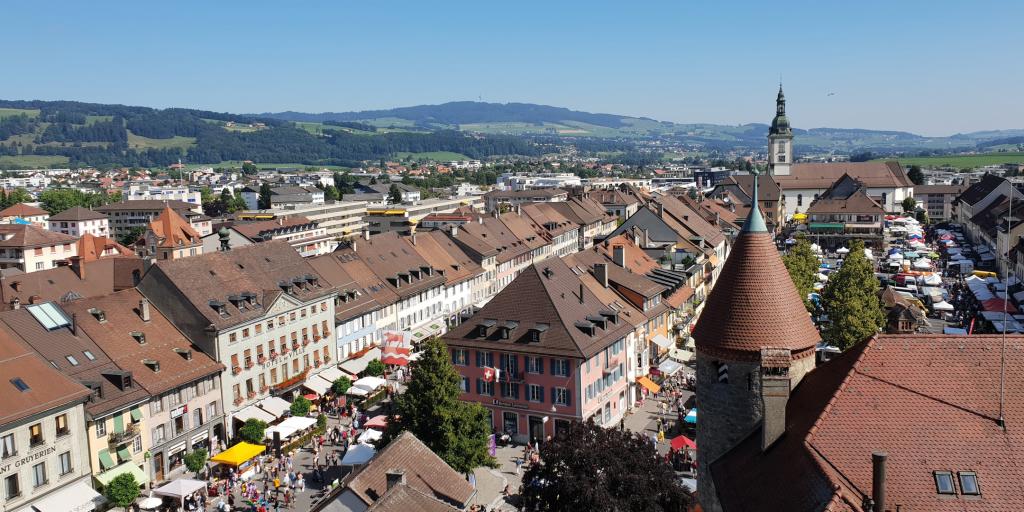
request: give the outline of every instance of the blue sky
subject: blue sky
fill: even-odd
[[[793,125],[906,130],[929,135],[1006,128],[1024,128],[1024,64],[1023,2],[869,1],[665,1],[606,2],[534,1],[228,2],[17,2],[4,4],[0,41],[6,65],[0,80],[0,99],[60,99],[239,112],[281,111],[348,111],[472,99],[529,102],[683,122],[739,123],[771,121],[776,84],[782,74]]]

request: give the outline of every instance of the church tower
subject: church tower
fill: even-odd
[[[777,110],[768,134],[769,144],[768,158],[770,172],[774,175],[789,175],[793,157],[792,146],[793,134],[785,110],[785,100],[781,83],[777,98]]]
[[[746,220],[694,330],[698,395],[697,445],[698,449],[698,496],[702,509],[707,512],[720,512],[722,508],[715,489],[714,466],[716,460],[747,438],[757,433],[763,448],[769,447],[785,430],[785,412],[790,390],[815,366],[815,348],[820,338],[780,257],[759,208],[752,208]],[[755,171],[754,192],[756,196],[758,178]]]

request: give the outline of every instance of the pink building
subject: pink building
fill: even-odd
[[[571,421],[582,421],[590,418],[602,425],[617,425],[628,405],[626,339],[634,332],[634,326],[619,315],[625,311],[613,301],[602,300],[561,260],[552,258],[528,267],[471,319],[449,332],[445,337],[451,351],[453,362],[462,379],[463,400],[479,402],[491,412],[494,431],[512,433],[518,441],[553,436]]]

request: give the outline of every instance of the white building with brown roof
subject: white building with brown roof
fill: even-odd
[[[52,216],[47,220],[48,230],[74,236],[81,236],[85,234],[102,237],[110,236],[109,227],[109,218],[104,214],[88,209],[76,206]]]
[[[18,203],[0,211],[0,223],[13,223],[18,219],[29,222],[37,227],[45,228],[49,217],[49,213],[41,208],[23,203]]]
[[[16,224],[0,224],[0,269],[11,268],[16,268],[24,272],[30,272],[54,268],[77,255],[77,237],[45,230],[32,225]]]

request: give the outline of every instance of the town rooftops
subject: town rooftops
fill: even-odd
[[[431,288],[444,285],[445,279],[416,250],[409,239],[394,232],[386,232],[374,236],[367,240],[357,240],[355,256],[361,259],[395,294],[404,299],[418,294]],[[349,249],[335,252],[347,253]]]
[[[19,217],[23,218],[37,216],[49,216],[48,212],[40,208],[23,203],[18,203],[1,210],[0,211],[0,217]]]
[[[970,186],[956,198],[957,202],[964,202],[968,204],[973,205],[983,199],[996,189],[1005,184],[1007,180],[993,174],[986,173],[980,181]]]
[[[104,258],[115,257],[135,257],[134,251],[122,245],[109,237],[101,236],[97,236],[87,232],[82,235],[77,242],[77,254],[84,261],[92,261]]]
[[[109,218],[105,214],[78,206],[75,206],[49,217],[49,221],[66,221],[77,222],[89,220],[101,220]]]
[[[840,179],[835,182],[810,204],[806,213],[813,214],[817,213],[824,214],[871,214],[884,215],[885,208],[869,196],[866,187],[858,180],[847,175],[843,175]]]
[[[305,259],[324,279],[338,290],[339,298],[335,305],[336,319],[339,323],[382,308],[396,301],[398,297],[351,252],[336,252]],[[355,277],[360,276],[372,282],[366,285]]]
[[[305,216],[290,216],[270,220],[262,221],[238,223],[234,224],[230,227],[250,240],[257,241],[264,239],[264,235],[269,236],[286,232],[289,230],[314,229],[317,225],[317,223],[309,221]]]
[[[952,185],[938,184],[936,185],[914,185],[914,191],[915,195],[928,195],[951,194],[959,194],[965,191],[968,187],[965,185]]]
[[[157,247],[172,249],[197,245],[202,243],[201,238],[198,233],[184,217],[170,207],[165,207],[158,216],[149,225],[157,239]]]
[[[865,162],[803,163],[792,164],[789,175],[773,175],[781,189],[822,189],[827,188],[844,174],[848,174],[858,179],[866,186],[872,188],[898,188],[914,186],[899,163],[895,161],[870,161]]]
[[[446,285],[451,286],[473,278],[483,272],[481,266],[471,259],[464,251],[442,232],[437,230],[418,233],[414,235],[414,246],[416,251],[433,267],[438,270],[445,279]]]
[[[345,487],[352,492],[367,505],[373,504],[387,492],[387,472],[396,470],[404,472],[405,484],[415,490],[454,506],[459,509],[465,509],[476,492],[472,485],[460,474],[454,470],[410,432],[406,431],[400,434],[379,452],[359,471],[345,483]]]
[[[723,267],[718,280],[708,297],[707,302],[693,333],[697,349],[713,357],[717,355],[736,360],[759,360],[761,348],[783,348],[792,350],[794,354],[813,350],[821,337],[814,326],[769,233],[764,230],[764,223],[751,231],[752,219],[761,215],[753,208]]]
[[[78,267],[62,266],[37,272],[4,274],[0,279],[0,309],[12,309],[16,303],[21,306],[49,301],[64,304],[84,298],[104,295],[134,285],[133,280],[142,275],[142,260],[133,256],[125,258],[107,258],[95,261],[84,261]],[[139,275],[132,275],[137,270]]]
[[[112,203],[96,207],[95,211],[106,213],[118,211],[160,211],[167,207],[177,211],[199,209],[199,205],[178,200],[165,200],[148,199],[144,200],[131,200]]]
[[[45,247],[66,244],[71,244],[77,241],[77,237],[43,229],[31,225],[17,224],[0,224],[0,248],[30,248]]]
[[[5,331],[0,330],[0,373],[3,377],[0,387],[0,425],[5,431],[8,425],[44,412],[84,401],[90,393],[85,387],[61,373],[48,364],[29,347]]]
[[[967,510],[1008,511],[1024,510],[1024,495],[1019,491],[1024,472],[1018,462],[1022,455],[1022,438],[1019,427],[1024,421],[1024,335],[1010,335],[1006,337],[1005,429],[998,425],[1001,336],[991,335],[876,335],[809,373],[794,389],[786,407],[786,432],[772,445],[763,451],[760,428],[711,465],[712,473],[723,510],[811,512],[830,510],[864,511],[864,499],[872,493],[872,452],[886,452],[886,510],[959,511]],[[938,479],[948,478],[949,488],[941,491]]]
[[[539,189],[532,189],[515,191],[509,190],[496,190],[485,193],[484,197],[488,199],[511,199],[515,198],[520,199],[545,198],[548,199],[567,195],[566,190],[555,188],[543,188]]]

